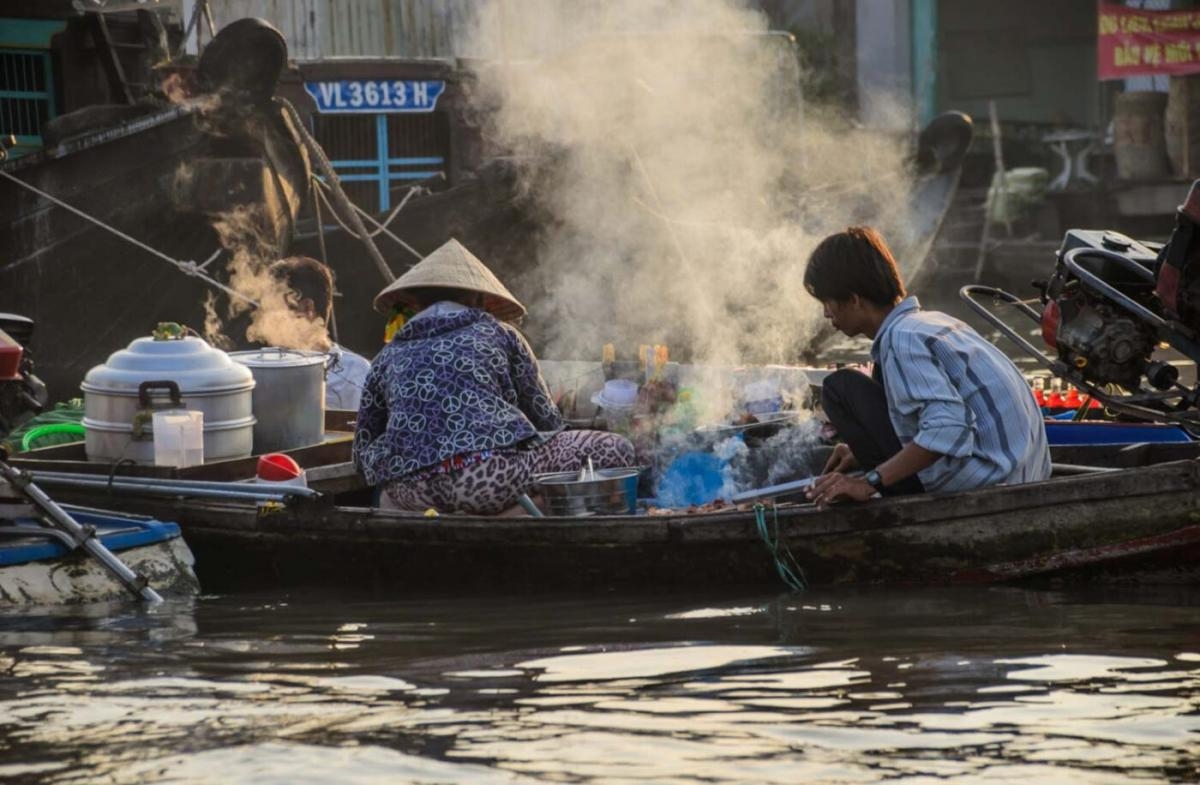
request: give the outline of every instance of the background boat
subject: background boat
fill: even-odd
[[[294,124],[270,95],[287,55],[281,34],[264,23],[246,19],[225,29],[209,46],[199,68],[156,72],[171,91],[154,90],[128,105],[90,104],[45,121],[38,129],[42,149],[0,164],[0,310],[31,316],[38,325],[29,347],[53,400],[78,396],[78,384],[87,369],[136,337],[148,334],[160,320],[204,326],[206,295],[219,289],[204,278],[224,281],[226,261],[242,249],[268,259],[284,254],[311,175]],[[228,61],[242,62],[242,70],[225,68]]]
[[[129,598],[129,590],[98,561],[82,551],[48,535],[49,530],[30,519],[18,517],[14,520],[0,520],[0,607],[10,608],[28,605],[78,604]],[[136,573],[147,578],[149,585],[163,595],[188,596],[199,592],[199,584],[193,569],[194,559],[176,524],[120,513],[70,508],[71,516],[82,525],[94,527],[99,542]]]

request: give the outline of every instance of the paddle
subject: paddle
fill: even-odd
[[[148,602],[156,603],[162,601],[162,597],[149,586],[146,578],[136,573],[103,545],[95,535],[94,527],[81,525],[31,481],[27,475],[7,463],[8,454],[0,447],[0,476],[44,513],[38,520],[44,525],[65,532],[74,544],[85,551],[107,569],[136,596]]]

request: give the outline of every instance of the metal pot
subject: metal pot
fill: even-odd
[[[256,382],[253,394],[253,411],[258,419],[253,432],[254,450],[258,454],[285,450],[321,443],[324,437],[325,370],[328,357],[325,353],[271,347],[257,350],[235,352],[230,355],[234,361],[250,369]]]
[[[90,369],[81,385],[84,396],[85,453],[90,461],[105,462],[127,459],[146,465],[154,464],[153,436],[150,409],[183,408],[204,413],[204,455],[206,461],[242,458],[251,455],[254,420],[250,401],[255,382],[249,370],[233,362],[224,352],[195,337],[160,340],[147,337],[136,339],[125,349],[113,353],[105,363]]]
[[[593,514],[619,515],[636,513],[637,486],[640,470],[638,466],[595,470],[596,479],[580,480],[578,471],[543,474],[535,476],[535,486],[543,498],[543,505],[549,515],[575,516]]]

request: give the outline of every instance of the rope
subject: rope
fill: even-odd
[[[173,258],[63,201],[4,171],[0,171],[1,176],[76,215],[159,258],[173,265],[187,275],[201,279],[231,296],[245,301],[258,308],[259,303],[204,273],[203,269],[212,259],[199,266],[195,261],[181,261]]]
[[[773,522],[773,533],[767,525],[764,504],[754,504],[755,519],[759,535],[767,546],[774,561],[777,572],[785,584],[793,591],[806,591],[807,581],[801,568],[780,534],[777,508],[772,504]]]
[[[385,220],[382,224],[368,213],[352,203],[352,207],[355,212],[378,228],[367,236],[372,238],[382,233],[386,235],[420,260],[425,257],[387,227],[416,190],[424,190],[414,186],[400,203]],[[346,232],[355,235],[356,231],[344,223],[338,215],[336,210],[322,189],[330,189],[329,184],[314,175],[313,181],[319,186],[315,191],[330,210],[331,214],[337,224]]]
[[[386,282],[391,283],[396,277],[368,234],[354,206],[341,187],[338,176],[322,147],[309,132],[294,106],[287,100],[277,96],[272,100],[285,111],[315,166],[329,181],[330,187],[335,199],[346,212],[346,217],[354,227],[353,234],[359,237]],[[337,211],[331,203],[331,208],[336,215]]]

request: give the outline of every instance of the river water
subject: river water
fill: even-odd
[[[0,781],[63,783],[734,783],[1195,782],[1200,780],[1200,590],[1192,588],[825,590],[775,595],[624,595],[427,598],[310,594],[214,596],[143,609],[127,604],[0,615]]]

